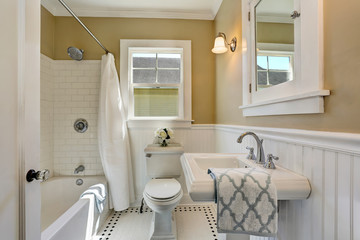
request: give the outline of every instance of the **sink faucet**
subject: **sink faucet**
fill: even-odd
[[[75,167],[74,174],[77,174],[84,171],[85,169],[84,165],[79,165],[76,169]]]
[[[255,133],[251,132],[245,132],[238,137],[237,142],[239,143],[243,142],[242,141],[245,136],[249,135],[253,136],[257,143],[257,148],[256,163],[263,164],[265,163],[265,157],[263,148],[262,144],[263,140],[260,140],[260,139]]]

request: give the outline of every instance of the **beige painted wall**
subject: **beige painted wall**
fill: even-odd
[[[54,58],[54,43],[55,23],[55,17],[47,10],[43,7],[41,7],[41,53],[51,58]]]
[[[331,90],[331,96],[325,98],[325,113],[321,114],[255,117],[243,117],[241,111],[237,107],[242,104],[241,59],[241,50],[239,47],[234,54],[230,52],[216,56],[216,123],[223,124],[233,124],[257,126],[289,128],[360,133],[360,57],[360,43],[359,45],[360,33],[359,29],[360,23],[360,18],[357,12],[360,7],[360,1],[356,0],[349,0],[345,3],[335,0],[328,0],[324,2],[324,46],[325,56],[324,60],[325,88]],[[220,10],[215,20],[215,31],[222,31],[231,37],[235,36],[241,39],[241,1],[237,0],[224,0]]]
[[[187,20],[153,19],[108,18],[80,18],[110,52],[114,53],[117,67],[119,71],[119,63],[120,39],[165,39],[188,40],[192,40],[192,117],[197,124],[215,123],[215,72],[214,68],[215,62],[215,57],[211,52],[214,36],[214,30],[213,21]],[[74,46],[85,50],[84,59],[100,59],[104,52],[80,25],[72,17],[55,17],[55,32],[54,59],[69,59],[65,50],[70,46]]]
[[[266,43],[274,43],[289,44],[293,44],[294,42],[294,25],[292,24],[280,23],[270,23],[261,22],[257,23],[257,42]]]

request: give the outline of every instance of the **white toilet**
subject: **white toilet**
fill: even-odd
[[[180,157],[184,151],[183,147],[179,144],[170,144],[166,147],[162,147],[157,144],[151,144],[145,147],[147,176],[152,178],[146,185],[143,194],[144,199],[146,203],[153,211],[155,213],[152,226],[151,240],[168,240],[177,239],[176,234],[176,229],[175,220],[172,215],[172,211],[179,203],[183,195],[183,192],[180,183],[175,178],[180,177],[181,173]]]

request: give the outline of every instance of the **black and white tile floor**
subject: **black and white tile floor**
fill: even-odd
[[[139,208],[130,208],[127,210],[119,212],[113,212],[108,218],[97,235],[93,240],[149,240],[151,224],[153,215],[153,211],[146,206],[142,214],[139,213]],[[174,211],[178,240],[218,240],[216,225],[216,216],[215,205],[181,205],[176,207]]]

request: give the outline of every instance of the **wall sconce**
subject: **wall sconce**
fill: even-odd
[[[230,49],[233,53],[235,51],[237,44],[237,38],[235,37],[232,39],[230,43],[227,42],[225,33],[219,32],[215,40],[214,47],[212,50],[212,52],[216,54],[220,54],[224,53],[228,51],[228,49],[227,45],[231,46],[230,47]]]

